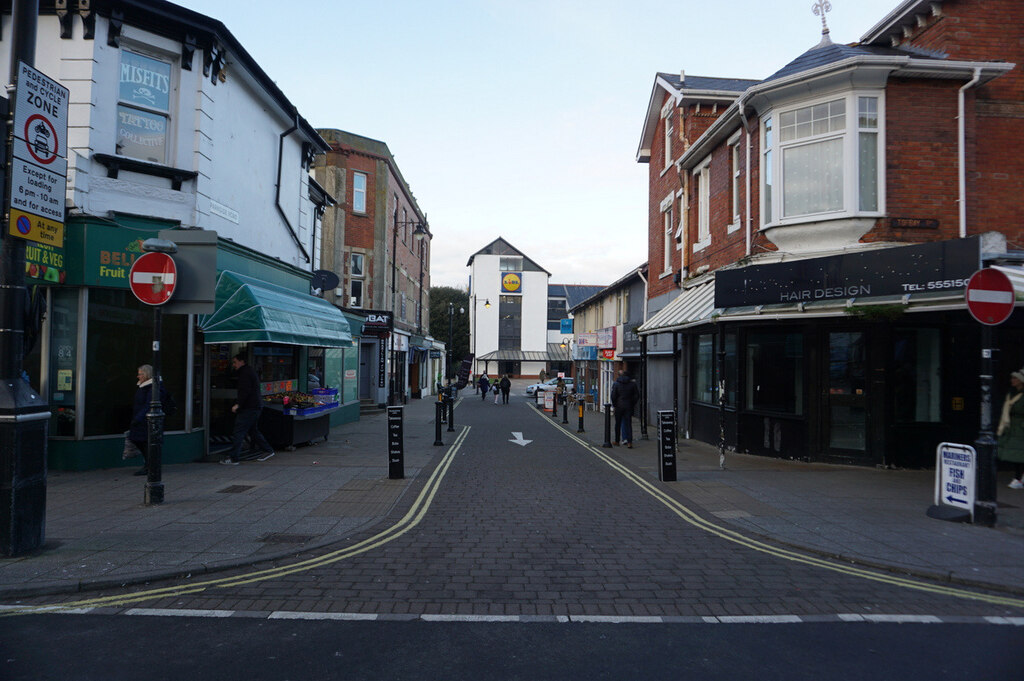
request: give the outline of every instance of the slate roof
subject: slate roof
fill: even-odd
[[[659,72],[657,75],[677,89],[682,90],[715,91],[723,91],[741,93],[759,82],[759,80],[693,76],[687,74],[684,81],[678,73],[674,74]]]
[[[942,62],[942,56],[936,53],[928,53],[922,50],[907,50],[876,46],[850,45],[828,43],[811,48],[779,70],[761,82],[767,83],[854,57],[871,56],[896,56],[913,57],[917,59],[934,59]]]
[[[549,286],[548,297],[566,297],[568,310],[572,308],[577,304],[585,300],[591,296],[605,289],[604,286],[551,284],[550,284]]]

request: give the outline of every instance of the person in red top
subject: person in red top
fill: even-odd
[[[232,409],[236,416],[233,432],[233,444],[228,457],[219,462],[224,465],[238,465],[242,445],[247,435],[251,435],[254,444],[266,453],[257,460],[262,461],[274,456],[274,449],[258,429],[258,422],[262,406],[259,389],[259,380],[254,370],[248,365],[244,353],[239,353],[232,360],[232,367],[237,371],[237,397]]]

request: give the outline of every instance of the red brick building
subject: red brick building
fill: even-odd
[[[835,45],[824,28],[820,43],[762,81],[656,74],[637,159],[649,165],[649,318],[641,330],[650,357],[648,376],[670,378],[646,386],[652,411],[677,405],[680,429],[689,436],[718,444],[724,417],[727,445],[748,452],[784,457],[878,465],[928,466],[941,441],[972,441],[977,432],[980,325],[969,317],[963,297],[967,278],[984,263],[1004,267],[1024,300],[1020,263],[1024,257],[1024,159],[1019,152],[1024,129],[1024,4],[1014,0],[932,2],[905,0],[854,45]],[[1004,375],[1024,364],[1024,314],[1018,309],[999,330],[998,396],[1002,395]]]
[[[429,333],[430,246],[432,236],[426,219],[385,142],[334,129],[317,130],[330,146],[330,151],[316,163],[315,179],[338,201],[338,206],[326,208],[317,256],[322,268],[336,273],[341,281],[335,290],[324,292],[326,298],[345,310],[366,315],[360,346],[360,399],[369,406],[400,402],[432,393],[443,353]]]

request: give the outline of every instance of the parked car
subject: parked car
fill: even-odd
[[[538,383],[527,386],[526,391],[526,395],[531,396],[535,396],[538,392],[542,393],[549,390],[555,391],[558,378],[552,378],[540,383]],[[571,377],[567,377],[562,380],[564,380],[567,391],[571,391],[574,386],[574,379]]]

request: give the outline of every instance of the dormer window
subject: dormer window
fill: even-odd
[[[762,120],[763,165],[762,174],[763,222],[770,225],[877,214],[881,209],[882,201],[880,140],[882,113],[882,93],[853,92],[841,97],[832,97],[774,110]]]

